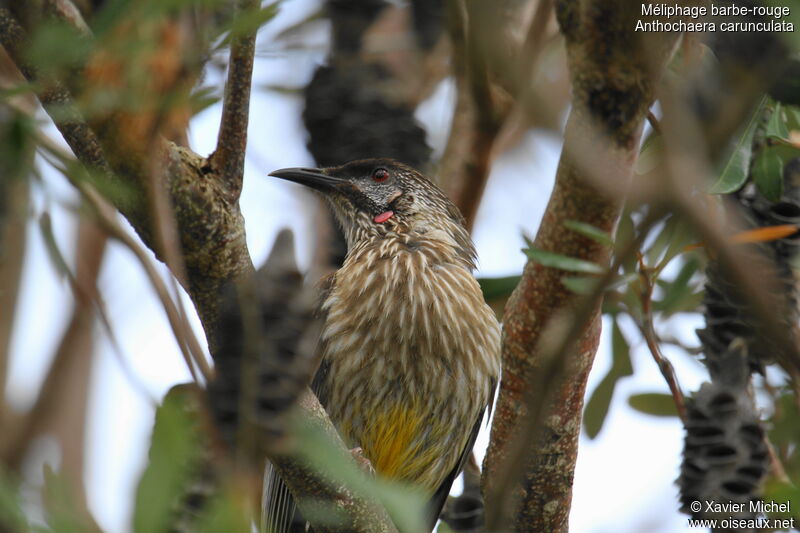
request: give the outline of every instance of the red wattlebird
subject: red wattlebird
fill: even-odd
[[[439,188],[419,172],[393,160],[373,159],[352,162],[339,167],[323,169],[292,168],[275,171],[269,175],[303,184],[320,192],[328,202],[343,229],[348,249],[343,266],[328,278],[321,305],[324,321],[320,344],[322,362],[312,385],[340,433],[349,446],[360,447],[379,475],[414,484],[430,493],[429,522],[432,529],[453,483],[471,452],[485,411],[491,403],[500,370],[500,328],[472,273],[477,255],[460,213]],[[275,531],[287,531],[295,507],[288,503],[286,488],[273,476],[267,485],[266,522]]]

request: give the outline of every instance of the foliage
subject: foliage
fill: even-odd
[[[198,425],[197,410],[192,408],[193,399],[177,390],[167,396],[163,404],[158,408],[151,441],[148,466],[143,473],[137,489],[135,511],[133,517],[133,529],[137,532],[167,532],[172,527],[174,516],[191,481],[193,472],[197,469],[201,451],[200,444],[204,439]]]

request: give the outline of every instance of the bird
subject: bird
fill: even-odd
[[[433,529],[452,485],[471,453],[486,410],[490,411],[500,374],[500,327],[492,309],[486,304],[475,276],[477,253],[459,210],[428,177],[399,161],[382,158],[358,160],[330,168],[284,168],[269,175],[316,189],[328,203],[344,234],[347,250],[343,265],[321,283],[320,313],[323,321],[319,342],[320,364],[311,385],[344,441],[353,449],[358,449],[379,476],[413,485],[427,494],[426,523]],[[274,516],[294,512],[294,505],[287,505],[288,493],[274,472],[265,496],[266,520],[275,531],[287,530],[290,518]]]

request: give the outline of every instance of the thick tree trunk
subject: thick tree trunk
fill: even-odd
[[[529,260],[519,285],[508,302],[504,318],[503,375],[488,453],[484,465],[484,487],[487,498],[487,520],[490,531],[510,527],[517,532],[567,532],[574,471],[586,381],[596,351],[600,332],[600,294],[590,299],[571,293],[560,281],[567,273]],[[572,220],[587,223],[613,235],[633,169],[644,119],[655,97],[655,88],[677,35],[635,34],[636,11],[625,1],[561,0],[556,5],[558,20],[566,40],[569,66],[573,85],[573,106],[568,123],[554,190],[533,246],[537,248],[608,266],[610,248],[568,229],[563,223]]]

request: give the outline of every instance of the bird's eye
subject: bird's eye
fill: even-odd
[[[382,168],[377,168],[372,173],[372,177],[373,181],[378,182],[382,182],[388,179],[390,173],[386,169]]]

